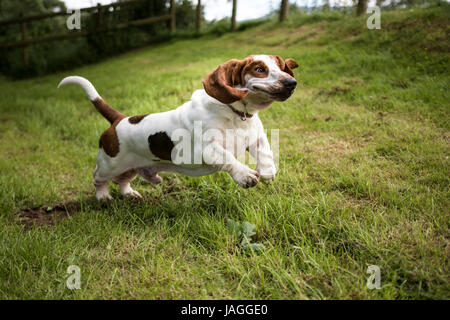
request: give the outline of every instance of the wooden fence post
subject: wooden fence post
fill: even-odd
[[[171,31],[173,34],[176,30],[176,9],[175,2],[174,0],[170,0],[170,17],[171,15],[170,26]]]
[[[25,45],[23,48],[23,59],[25,67],[28,67],[29,63],[28,48],[29,47]],[[25,22],[21,22],[21,27],[22,41],[26,41],[27,37],[26,32],[26,26]],[[24,17],[23,13],[20,13],[20,18],[22,18]]]
[[[201,28],[202,10],[201,4],[201,0],[198,0],[198,2],[196,10],[196,32],[199,33]]]

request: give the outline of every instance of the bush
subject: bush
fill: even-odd
[[[41,75],[48,73],[71,68],[84,64],[94,62],[106,57],[154,42],[158,42],[172,38],[168,31],[169,23],[160,22],[148,25],[117,30],[93,33],[85,37],[75,38],[70,40],[56,41],[28,46],[29,66],[24,66],[23,48],[13,48],[3,49],[0,53],[0,72],[7,76],[15,79]],[[168,0],[149,0],[133,5],[125,6],[117,10],[107,12],[103,9],[102,14],[101,28],[98,24],[98,16],[97,12],[82,13],[81,19],[82,31],[94,32],[100,28],[109,30],[118,24],[147,18],[153,16],[168,15]],[[26,12],[26,16],[59,10],[66,12],[65,4],[57,0],[25,0],[19,3],[14,0],[2,0],[0,4],[0,20],[4,20],[19,16],[20,12]],[[38,38],[51,35],[67,33],[66,22],[66,17],[60,16],[52,18],[26,23],[27,38]],[[177,8],[177,28],[185,32],[195,27],[195,7],[187,0],[176,2]],[[21,40],[21,28],[19,23],[2,27],[0,34],[0,42],[15,42]]]

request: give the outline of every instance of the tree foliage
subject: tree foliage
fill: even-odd
[[[97,12],[81,13],[81,30],[92,32],[89,36],[60,41],[37,44],[28,47],[27,52],[29,59],[28,67],[24,65],[24,48],[9,48],[0,50],[0,72],[11,77],[18,78],[43,74],[60,70],[72,68],[86,63],[90,63],[111,55],[169,37],[168,23],[161,22],[152,24],[111,31],[95,33],[96,30],[112,28],[118,24],[168,14],[169,0],[148,0],[135,4],[122,7],[118,10],[108,11],[102,9],[100,21]],[[28,16],[49,12],[66,11],[67,9],[63,1],[57,0],[0,0],[0,21],[18,17],[22,14]],[[66,22],[68,15],[25,23],[27,39],[39,38],[52,35],[68,33]],[[178,30],[195,30],[196,7],[189,0],[181,0],[176,2],[176,21]],[[0,30],[0,42],[14,42],[22,40],[21,24],[16,24],[3,26]]]

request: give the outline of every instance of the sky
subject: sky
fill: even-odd
[[[237,19],[239,21],[258,18],[262,17],[279,7],[281,0],[238,0]],[[204,7],[205,16],[206,20],[218,20],[231,15],[232,5],[231,1],[223,0],[202,0],[202,4]],[[94,6],[98,3],[104,4],[108,4],[116,1],[108,0],[63,0],[68,8],[73,9]],[[317,3],[321,3],[322,0],[291,0],[290,3],[296,3],[301,6],[312,6]],[[331,5],[334,1],[341,3],[348,2],[349,4],[352,0],[332,0]],[[192,1],[196,3],[198,1]]]

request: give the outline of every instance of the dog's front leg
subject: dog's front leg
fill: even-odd
[[[273,152],[272,152],[266,135],[263,130],[259,130],[258,135],[249,144],[249,154],[257,160],[257,165],[256,169],[259,174],[264,182],[270,183],[274,180],[277,170],[273,158]]]
[[[238,161],[231,152],[225,149],[222,145],[215,141],[211,141],[203,145],[203,159],[206,164],[215,166],[220,170],[228,172],[236,182],[240,185],[245,188],[253,187],[258,183],[259,179],[259,173]]]

